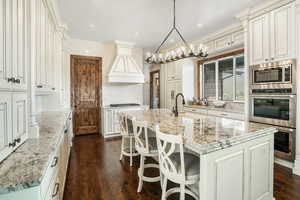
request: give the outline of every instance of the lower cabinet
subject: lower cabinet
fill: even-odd
[[[27,139],[28,131],[27,123],[28,119],[27,108],[27,93],[20,93],[0,92],[0,162],[5,158],[18,147]]]
[[[102,130],[103,136],[106,138],[118,136],[120,136],[120,127],[118,117],[118,113],[121,112],[137,110],[141,110],[146,109],[149,107],[147,106],[138,106],[136,107],[128,107],[118,108],[104,107],[102,110],[102,117],[103,121]]]

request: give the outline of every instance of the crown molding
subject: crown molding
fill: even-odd
[[[250,8],[248,8],[244,10],[237,15],[235,16],[239,19],[243,21],[244,20],[251,19],[269,12],[277,8],[281,7],[290,3],[295,2],[295,0],[271,0],[267,0],[262,3]],[[296,1],[300,1],[298,0],[296,0]]]

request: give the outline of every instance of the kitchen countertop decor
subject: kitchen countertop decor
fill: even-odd
[[[14,152],[6,159],[0,164],[0,194],[3,194],[33,187],[40,185],[47,168],[56,149],[60,139],[65,127],[65,124],[71,112],[69,109],[68,111],[46,112],[42,113],[38,118],[38,122],[40,126],[40,137],[37,139],[29,139]]]

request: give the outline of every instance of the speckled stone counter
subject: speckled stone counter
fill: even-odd
[[[185,146],[200,154],[205,154],[223,149],[255,139],[269,134],[273,134],[277,129],[269,125],[268,125],[224,118],[208,115],[203,115],[199,114],[195,115],[183,114],[176,118],[170,111],[163,109],[154,109],[156,110],[140,111],[131,111],[125,112],[128,114],[129,118],[147,122],[150,129],[154,130],[157,124],[162,132],[170,134],[183,135],[185,144]]]
[[[40,185],[47,168],[51,161],[50,157],[51,158],[57,148],[58,143],[60,138],[63,133],[64,127],[67,120],[71,112],[69,109],[68,111],[50,112],[44,112],[38,117],[38,121],[40,126],[40,138],[36,139],[29,139],[14,152],[6,159],[0,164],[0,195],[6,193],[12,192],[36,186]]]

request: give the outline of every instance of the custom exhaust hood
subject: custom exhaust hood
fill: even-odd
[[[144,75],[134,58],[132,56],[132,51],[134,44],[126,42],[115,41],[117,50],[117,54],[112,66],[112,67],[108,75],[108,82],[115,83],[144,83]]]

